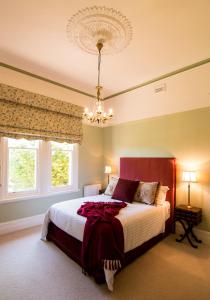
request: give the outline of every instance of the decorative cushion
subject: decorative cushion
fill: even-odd
[[[136,191],[139,184],[139,181],[126,180],[126,179],[119,178],[118,182],[114,191],[112,198],[113,199],[119,200],[131,203],[132,202]]]
[[[141,202],[145,203],[146,204],[150,204],[148,205],[154,204],[155,200],[155,198],[157,190],[159,183],[157,182],[140,182],[134,197],[134,201]]]
[[[112,196],[114,191],[119,179],[119,177],[115,177],[113,175],[110,179],[109,183],[106,189],[104,194],[107,195]]]
[[[168,186],[164,186],[160,185],[157,191],[157,194],[155,200],[155,204],[158,205],[163,205],[166,199],[167,192],[169,189],[169,187]]]

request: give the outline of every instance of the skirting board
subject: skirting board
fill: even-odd
[[[45,214],[39,214],[41,215],[30,216],[32,217],[23,218],[7,222],[1,223],[0,224],[0,235],[2,235],[17,231],[32,227],[37,226],[42,224],[44,219]]]
[[[193,230],[199,239],[201,239],[204,244],[209,245],[210,245],[210,232],[208,231],[202,230],[197,228],[193,228]],[[182,234],[184,231],[180,223],[176,223],[176,234]]]

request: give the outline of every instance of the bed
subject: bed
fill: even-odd
[[[117,217],[120,221],[123,228],[125,244],[124,245],[125,261],[123,267],[124,267],[153,246],[174,230],[174,224],[173,220],[175,201],[176,179],[176,167],[174,158],[131,158],[125,157],[120,159],[120,178],[145,181],[149,182],[158,181],[163,185],[167,185],[169,188],[165,205],[160,207],[137,203],[128,204],[126,208],[122,209]],[[102,195],[82,198],[67,201],[53,205],[46,214],[42,232],[42,238],[51,241],[55,244],[72,259],[82,266],[81,261],[81,252],[83,236],[86,218],[77,215],[77,210],[84,201],[113,201],[110,196]],[[103,283],[106,281],[110,290],[113,288],[113,274],[108,278],[102,268],[95,270],[93,277],[97,283]]]

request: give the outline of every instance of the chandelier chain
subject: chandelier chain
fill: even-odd
[[[101,60],[101,51],[99,48],[98,52],[99,50],[98,59],[98,86],[100,86],[100,74]]]

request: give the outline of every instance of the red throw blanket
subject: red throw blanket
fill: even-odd
[[[108,270],[116,270],[120,268],[122,264],[124,256],[124,238],[122,225],[118,219],[114,217],[118,214],[120,209],[125,207],[128,205],[124,202],[86,202],[78,209],[77,213],[82,216],[87,217],[87,220],[85,225],[83,242],[82,245],[82,263],[84,271],[91,275],[95,274],[104,268]]]

